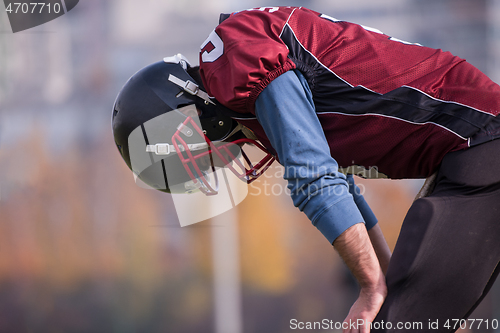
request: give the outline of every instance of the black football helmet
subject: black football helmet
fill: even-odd
[[[274,157],[258,142],[245,136],[241,125],[224,113],[226,109],[204,91],[197,72],[180,53],[162,61],[154,63],[140,70],[129,79],[119,93],[114,104],[112,115],[112,126],[115,143],[122,157],[135,176],[150,187],[169,193],[190,193],[198,190],[207,195],[217,194],[218,182],[216,168],[227,168],[242,180],[250,183],[262,174],[274,161]],[[254,166],[241,147],[246,142],[259,148],[266,155]]]

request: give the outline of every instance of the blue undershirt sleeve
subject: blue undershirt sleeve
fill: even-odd
[[[311,221],[331,243],[341,234],[351,226],[358,223],[364,223],[363,215],[349,190],[349,185],[345,175],[339,172],[337,163],[330,154],[330,150],[321,125],[315,111],[311,92],[306,80],[299,71],[288,71],[271,82],[260,94],[255,103],[256,115],[285,169],[284,178],[288,181],[288,185],[294,205],[306,214]],[[355,193],[355,197],[360,196],[357,200],[367,212],[365,217],[369,217],[368,210],[374,216],[361,195]],[[370,224],[374,221],[370,218]]]
[[[349,191],[353,196],[354,200],[364,219],[366,226],[367,230],[369,230],[378,223],[378,221],[375,215],[361,193],[361,191],[354,181],[353,175],[349,174],[347,177],[347,181],[349,185]]]

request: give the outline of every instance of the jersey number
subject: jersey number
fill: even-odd
[[[223,55],[224,49],[224,45],[222,40],[217,33],[213,30],[208,37],[201,46],[201,57],[203,62],[213,62]]]

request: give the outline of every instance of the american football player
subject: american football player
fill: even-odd
[[[153,112],[140,105],[149,93],[128,83],[117,99],[113,124],[116,142],[124,159],[128,159],[125,141],[135,129],[142,137],[139,150],[158,153],[176,151],[176,162],[184,165],[175,179],[189,184],[183,188],[192,188],[195,183],[208,194],[215,192],[209,182],[200,181],[205,173],[185,152],[201,148],[183,131],[190,121],[176,120],[167,137],[153,141],[145,139],[148,126],[141,124],[163,113],[180,112],[195,99],[201,122],[204,117],[204,107],[216,104],[216,112],[228,126],[221,135],[211,137],[208,124],[198,126],[211,142],[227,142],[238,124],[257,139],[283,165],[294,205],[303,211],[341,256],[359,283],[360,293],[345,320],[344,332],[393,332],[402,330],[396,323],[424,323],[407,331],[412,332],[425,331],[429,322],[439,322],[438,333],[458,330],[453,321],[467,318],[487,293],[499,272],[500,248],[500,216],[497,209],[500,196],[500,153],[500,87],[469,63],[449,53],[396,39],[372,28],[344,21],[301,7],[262,7],[221,16],[219,24],[201,46],[198,82],[178,73],[173,81],[164,75],[159,83],[177,89],[176,93],[154,90],[154,98],[175,102]],[[433,180],[427,190],[409,209],[392,256],[373,213],[354,184],[352,174],[382,178],[429,178]],[[173,136],[172,131],[185,140],[185,144],[154,146],[159,142]],[[204,156],[210,156],[220,149],[208,143],[202,147]],[[147,181],[148,167],[133,168],[134,172]],[[223,149],[228,157],[223,162],[236,159],[235,154],[229,154],[230,143]],[[259,171],[249,171],[238,172],[244,178]],[[123,126],[132,117],[138,117],[132,125]],[[129,102],[133,107],[128,111],[122,111]],[[215,163],[204,163],[209,169]]]

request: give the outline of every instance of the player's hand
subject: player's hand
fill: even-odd
[[[358,298],[351,308],[344,322],[344,326],[343,333],[370,333],[370,323],[372,323],[377,315],[384,301],[387,294],[387,288],[385,283],[371,290],[361,288],[360,294]]]

